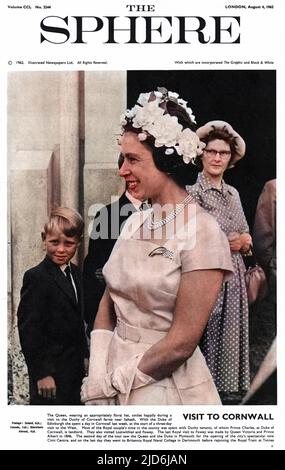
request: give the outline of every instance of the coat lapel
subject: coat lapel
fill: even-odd
[[[58,286],[64,293],[65,294],[76,309],[78,309],[78,306],[76,301],[75,296],[72,290],[72,287],[66,279],[64,274],[59,267],[54,264],[47,256],[44,261],[47,268],[51,275],[53,276],[54,280]],[[73,276],[74,271],[73,269],[72,274]],[[77,283],[76,286],[77,288]]]

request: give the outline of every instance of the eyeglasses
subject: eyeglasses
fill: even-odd
[[[221,159],[225,159],[231,156],[231,151],[227,150],[224,150],[218,151],[214,149],[204,149],[204,150],[208,155],[208,156],[212,158],[217,156],[217,154],[219,154],[221,158]]]

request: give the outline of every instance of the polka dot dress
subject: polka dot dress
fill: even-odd
[[[223,284],[223,286],[209,320],[200,345],[218,390],[228,392],[238,392],[247,390],[249,386],[249,349],[248,326],[248,303],[244,277],[245,267],[241,253],[233,253],[232,259],[235,272],[231,280]],[[215,217],[221,228],[227,235],[231,232],[245,233],[249,231],[237,190],[223,181],[221,190],[214,188],[206,176],[200,173],[195,185],[186,188],[189,192],[201,206]]]

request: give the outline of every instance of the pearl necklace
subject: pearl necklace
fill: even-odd
[[[151,218],[148,218],[147,221],[146,225],[149,230],[154,230],[159,228],[165,225],[174,219],[177,215],[183,211],[186,206],[190,203],[193,198],[190,194],[188,194],[185,199],[178,204],[177,204],[175,209],[169,213],[166,217],[156,222],[153,221],[153,211],[151,214]]]

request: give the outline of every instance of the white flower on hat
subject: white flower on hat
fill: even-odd
[[[138,99],[137,102],[139,104],[142,106],[145,106],[149,101],[150,95],[151,93],[149,92],[147,93],[142,93],[140,94]]]
[[[163,93],[159,91],[154,91],[154,95],[161,100],[163,97]]]
[[[134,108],[135,108],[135,115],[132,122],[133,127],[138,128],[146,129],[146,127],[144,126],[150,125],[164,114],[164,110],[158,106],[158,105],[157,101],[150,101],[152,102],[148,102],[145,106],[141,107],[136,105]]]
[[[182,131],[179,140],[178,144],[176,148],[178,154],[183,156],[183,161],[187,164],[191,162],[197,155],[201,151],[200,147],[201,143],[198,136],[197,137],[196,133],[187,128]]]
[[[174,152],[174,148],[167,148],[165,151],[165,155],[172,155]]]
[[[164,146],[169,147],[173,147],[177,142],[181,133],[182,127],[178,122],[177,117],[171,116],[168,113],[156,119],[153,123],[149,125],[143,126],[143,130],[144,129],[155,138],[155,146],[158,147]]]
[[[120,117],[120,121],[122,127],[123,126],[127,124],[127,119],[132,119],[135,115],[136,113],[134,108],[130,109],[132,110],[127,109],[124,114],[123,113]]]
[[[186,110],[186,111],[188,114],[192,122],[194,122],[196,125],[196,119],[194,114],[193,113],[191,108],[187,107]]]
[[[187,104],[188,102],[181,98],[180,97],[177,101],[179,105],[183,107],[185,109],[187,108]]]
[[[179,95],[178,93],[174,92],[168,91],[168,97],[170,98],[174,98],[176,100],[178,99]]]
[[[129,121],[134,128],[142,130],[138,135],[138,139],[142,141],[146,140],[148,136],[153,136],[155,148],[166,146],[165,155],[169,155],[173,154],[182,156],[184,162],[188,164],[191,161],[198,155],[202,154],[202,149],[205,145],[199,139],[196,133],[187,128],[183,130],[183,126],[178,121],[178,117],[170,115],[167,111],[166,105],[167,101],[172,101],[176,103],[184,109],[190,118],[191,122],[195,122],[195,118],[190,107],[187,107],[187,101],[183,100],[176,92],[167,91],[164,87],[159,87],[158,91],[140,94],[137,103],[131,110],[127,110],[121,118],[121,125],[125,126]]]
[[[138,137],[139,141],[145,141],[147,138],[147,134],[144,132],[140,133],[139,132]]]

